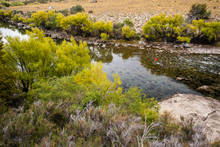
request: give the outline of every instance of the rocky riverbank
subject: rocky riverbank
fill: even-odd
[[[188,94],[177,94],[168,99],[162,100],[164,101],[159,102],[160,108],[160,112],[161,114],[165,112],[165,111],[170,112],[170,113],[173,117],[179,121],[180,121],[181,117],[183,117],[187,119],[191,119],[192,118],[195,123],[195,124],[199,124],[204,126],[203,130],[209,140],[212,142],[216,141],[220,139],[220,102],[217,100],[213,99],[209,97],[205,97],[196,95]]]

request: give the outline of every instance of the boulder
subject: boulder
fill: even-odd
[[[205,97],[197,95],[189,94],[177,94],[168,99],[162,100],[164,101],[159,102],[160,108],[160,114],[162,114],[166,111],[170,113],[175,119],[180,121],[181,117],[188,118],[192,118],[196,124],[203,124],[204,126],[204,132],[207,137],[209,141],[213,142],[220,139],[220,103],[219,101],[209,97]]]

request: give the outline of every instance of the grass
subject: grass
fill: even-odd
[[[77,4],[82,5],[84,9],[85,7],[86,12],[91,11],[93,11],[94,15],[99,16],[99,15],[108,14],[113,16],[117,16],[119,14],[128,14],[137,13],[139,14],[146,13],[150,15],[158,14],[159,13],[176,14],[180,13],[185,14],[189,11],[193,3],[206,3],[208,7],[209,10],[212,10],[212,16],[214,16],[220,18],[220,9],[213,9],[213,7],[219,8],[220,7],[220,3],[216,1],[198,0],[177,0],[173,1],[161,0],[151,0],[153,1],[147,0],[100,0],[96,3],[90,3],[90,0],[64,0],[66,1],[58,2],[52,2],[44,4],[32,4],[24,6],[18,6],[9,8],[15,10],[30,11],[48,10],[49,6],[53,6],[57,10],[68,8],[68,9]]]

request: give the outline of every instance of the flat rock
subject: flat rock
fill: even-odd
[[[168,99],[162,100],[164,101],[159,102],[160,108],[160,114],[162,114],[166,111],[170,112],[173,117],[180,121],[180,117],[182,116],[185,118],[193,118],[194,122],[198,124],[202,124],[201,123],[205,126],[204,131],[208,139],[212,142],[213,142],[220,139],[220,103],[219,101],[209,97],[205,97],[197,95],[189,94],[177,94]]]

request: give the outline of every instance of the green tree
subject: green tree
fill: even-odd
[[[8,37],[7,39],[8,43],[4,46],[3,52],[4,54],[2,58],[1,64],[3,64],[6,69],[7,66],[7,71],[13,74],[19,82],[19,86],[20,84],[23,92],[28,92],[34,82],[42,78],[46,78],[56,76],[62,76],[69,75],[73,73],[76,73],[81,70],[85,67],[89,65],[90,61],[90,58],[88,54],[88,49],[86,43],[79,43],[79,46],[72,38],[70,44],[65,41],[60,45],[58,45],[50,38],[44,36],[44,32],[34,28],[33,33],[28,32],[29,36],[29,40],[21,40],[17,38]]]
[[[60,46],[59,45],[56,51],[56,67],[55,69],[58,74],[59,75],[63,76],[66,75],[75,74],[80,71],[84,68],[89,66],[90,64],[90,60],[89,51],[87,47],[87,43],[85,42],[81,42],[80,41],[79,46],[73,38],[71,38],[71,42],[68,43],[65,41],[64,40]]]
[[[185,28],[183,27],[184,21],[183,17],[180,15],[170,16],[166,16],[166,14],[161,14],[163,15],[157,15],[153,17],[152,17],[147,21],[143,27],[143,31],[144,35],[147,40],[161,40],[166,39],[169,41],[174,41],[178,38],[177,37],[182,35],[183,31]]]

